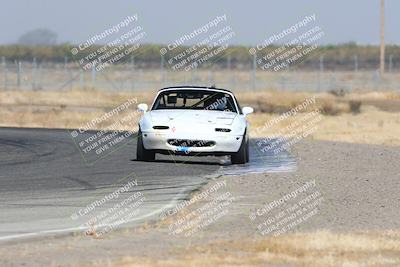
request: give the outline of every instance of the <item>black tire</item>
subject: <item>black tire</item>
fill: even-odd
[[[246,162],[247,164],[250,160],[249,159],[249,142],[251,141],[247,140],[246,145]]]
[[[242,139],[242,142],[238,152],[235,153],[231,155],[231,163],[234,164],[246,164],[244,163],[248,162],[248,143],[246,139],[247,139],[245,134]]]
[[[145,149],[143,145],[143,138],[142,133],[139,129],[138,133],[137,142],[137,146],[136,157],[138,161],[154,161],[155,159],[155,152]]]

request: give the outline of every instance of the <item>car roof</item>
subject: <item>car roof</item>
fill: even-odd
[[[159,90],[160,91],[174,89],[180,90],[181,89],[205,89],[218,90],[227,92],[233,94],[230,90],[219,88],[217,88],[213,86],[209,87],[201,86],[174,86],[172,87],[166,87]]]
[[[217,88],[213,86],[208,87],[202,86],[193,86],[187,85],[185,86],[179,86],[167,87],[163,88],[158,91],[157,95],[152,104],[152,109],[153,109],[156,99],[165,89],[165,91],[170,90],[182,90],[186,89],[189,90],[194,89],[194,90],[198,89],[200,90],[202,89],[209,90],[222,91],[231,94],[234,100],[235,106],[237,110],[236,112],[240,114],[242,114],[242,112],[238,102],[235,96],[234,97],[234,93],[226,89]]]

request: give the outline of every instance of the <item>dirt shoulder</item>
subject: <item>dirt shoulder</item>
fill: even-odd
[[[0,247],[0,266],[18,266],[22,265],[37,266],[201,266],[209,265],[224,266],[342,266],[346,264],[353,266],[398,266],[400,262],[400,215],[398,193],[400,189],[399,172],[400,149],[396,147],[317,141],[303,141],[296,145],[292,152],[298,163],[297,171],[289,173],[250,174],[239,176],[222,176],[213,181],[191,197],[197,200],[179,209],[179,212],[169,211],[156,222],[150,222],[138,228],[117,230],[100,239],[78,233],[70,236],[3,243]],[[296,205],[303,211],[300,215]],[[273,217],[275,221],[265,222]],[[272,230],[272,225],[279,226]],[[293,219],[293,213],[298,215]]]

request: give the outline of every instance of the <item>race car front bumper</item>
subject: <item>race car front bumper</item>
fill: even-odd
[[[212,136],[204,134],[198,134],[194,136],[193,135],[168,133],[152,132],[142,132],[143,138],[142,138],[145,149],[154,150],[160,152],[164,151],[181,154],[205,153],[210,154],[230,154],[238,151],[242,142],[243,136],[241,135],[232,135],[228,133],[220,133]]]

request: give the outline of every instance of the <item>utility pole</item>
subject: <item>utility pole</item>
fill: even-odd
[[[385,70],[385,52],[384,33],[384,24],[385,20],[384,13],[384,0],[381,0],[380,9],[380,25],[381,23],[380,28],[380,74],[383,75]]]

